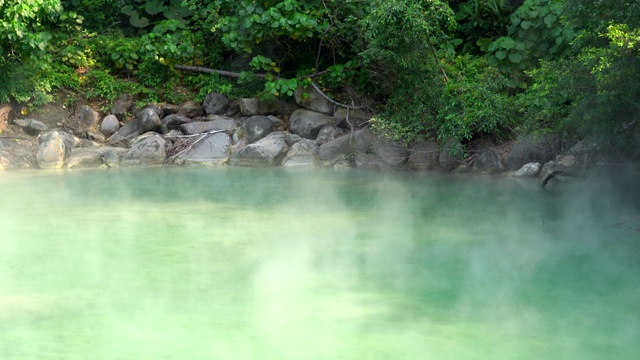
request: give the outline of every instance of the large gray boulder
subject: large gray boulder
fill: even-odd
[[[189,100],[180,105],[179,114],[190,118],[201,116],[203,112],[203,108],[192,100]]]
[[[274,100],[268,101],[255,98],[244,98],[238,100],[238,104],[241,112],[244,116],[265,115],[275,115],[292,111],[292,106],[289,104],[279,100]]]
[[[127,113],[130,112],[133,107],[133,99],[131,95],[127,94],[123,94],[117,98],[114,102],[113,106],[110,111],[110,115],[111,114],[117,117],[119,121],[123,121]]]
[[[334,122],[332,117],[313,111],[303,109],[299,109],[292,113],[289,122],[289,128],[292,133],[299,135],[304,138],[315,140],[317,138],[318,134],[322,128]]]
[[[536,162],[537,163],[529,163],[524,165],[518,170],[514,173],[515,178],[516,177],[533,177],[537,176],[540,172],[541,168],[541,164]]]
[[[322,128],[318,134],[316,140],[318,146],[322,145],[330,141],[332,141],[339,137],[344,135],[347,130],[338,127],[332,124],[331,124]]]
[[[407,166],[413,170],[424,171],[435,170],[440,166],[438,161],[440,152],[437,143],[430,141],[417,142],[411,149],[409,157],[407,161]]]
[[[313,111],[325,114],[332,115],[333,111],[334,105],[324,97],[315,89],[311,86],[304,88],[299,86],[294,93],[294,97],[297,104],[302,107]]]
[[[479,152],[473,162],[472,169],[473,173],[478,174],[482,174],[487,175],[496,174],[502,172],[504,168],[500,160],[500,156],[496,150],[492,148],[485,148]]]
[[[376,170],[381,168],[385,168],[387,167],[382,160],[375,156],[371,154],[361,153],[357,153],[354,157],[354,163],[356,168],[370,170]]]
[[[261,115],[256,115],[245,119],[243,122],[243,126],[244,134],[247,137],[248,143],[253,143],[258,140],[265,137],[273,131],[273,121],[269,117]]]
[[[341,107],[334,112],[333,116],[336,122],[337,126],[348,129],[359,129],[366,125],[371,118],[371,114],[361,109],[349,109],[347,112],[347,108]]]
[[[158,113],[159,108],[148,106],[138,112],[133,120],[125,124],[108,138],[108,142],[110,145],[124,147],[129,146],[131,140],[140,135],[150,131],[162,132],[166,129]]]
[[[207,137],[199,141],[187,151],[177,157],[174,161],[178,164],[213,165],[221,165],[227,163],[230,154],[231,140],[229,135],[225,133],[217,133],[206,136]]]
[[[100,127],[100,131],[106,136],[110,136],[119,130],[120,126],[119,122],[116,116],[114,115],[107,115],[102,121]]]
[[[136,120],[138,127],[138,132],[141,134],[151,131],[155,131],[159,132],[162,131],[162,122],[160,116],[155,108],[151,107],[147,107],[139,111],[136,115]]]
[[[227,96],[216,92],[211,92],[204,98],[202,106],[207,114],[221,115],[225,113],[229,108],[229,100]]]
[[[301,167],[308,167],[318,165],[318,146],[314,140],[304,139],[293,144],[282,161],[282,166],[286,168]]]
[[[231,131],[236,128],[236,124],[233,119],[220,116],[214,120],[208,121],[201,121],[193,122],[181,125],[180,128],[182,132],[188,135],[198,134],[213,131]]]
[[[455,152],[455,149],[460,146],[459,141],[451,137],[443,146],[439,155],[438,162],[443,170],[447,171],[451,171],[459,166],[461,157],[458,153]]]
[[[162,118],[161,122],[163,127],[174,130],[179,129],[183,125],[192,122],[191,118],[175,113],[166,116]]]
[[[102,151],[98,148],[78,148],[72,150],[67,159],[66,164],[66,168],[89,168],[98,167],[104,164],[102,157]]]
[[[374,153],[387,167],[398,168],[404,164],[409,156],[409,150],[401,144],[391,140],[382,138],[373,142],[372,147]]]
[[[318,157],[322,164],[323,165],[332,165],[339,160],[348,158],[355,152],[351,144],[351,135],[344,135],[332,141],[326,143],[320,146],[318,152]]]
[[[36,154],[36,160],[40,168],[45,169],[59,169],[63,167],[67,158],[73,147],[73,138],[70,134],[60,131],[52,131],[42,135],[39,140],[40,144]]]
[[[10,139],[8,138],[0,138],[0,170],[11,169],[19,169],[34,168],[38,166],[34,155],[36,149],[35,144],[31,141]]]
[[[560,138],[556,135],[532,135],[519,138],[514,143],[510,151],[504,159],[504,163],[506,170],[516,170],[528,163],[536,162],[543,163],[553,159],[555,155],[561,152],[561,143]]]
[[[243,148],[231,157],[228,164],[235,166],[248,166],[259,167],[278,166],[289,149],[289,145],[287,143],[285,134],[281,132],[270,133],[267,137],[261,139],[254,143],[250,144]]]
[[[148,133],[131,142],[133,144],[124,156],[122,160],[122,165],[128,166],[145,165],[156,165],[164,163],[166,155],[165,148],[165,141],[159,134],[153,133]]]
[[[97,128],[98,124],[100,120],[100,114],[88,105],[82,105],[79,109],[78,116],[81,123],[85,128]]]
[[[38,120],[34,119],[14,119],[14,123],[25,130],[29,134],[33,135],[37,135],[38,133],[43,132],[49,130],[49,127],[44,123]]]

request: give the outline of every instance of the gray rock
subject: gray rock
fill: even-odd
[[[376,137],[372,131],[368,128],[366,128],[361,130],[355,131],[344,136],[350,136],[351,145],[356,152],[367,153],[372,152],[372,145],[376,139]]]
[[[334,125],[327,125],[320,130],[316,139],[318,146],[322,145],[330,141],[332,141],[339,137],[344,135],[347,131]]]
[[[264,115],[275,115],[288,112],[293,111],[293,106],[289,104],[279,100],[267,101],[260,100],[256,98],[243,98],[238,101],[241,113],[245,116]]]
[[[211,121],[197,122],[193,122],[181,125],[180,128],[182,132],[188,135],[198,134],[213,131],[231,131],[237,126],[234,120],[230,118],[219,117],[218,119]]]
[[[375,156],[370,154],[362,153],[357,153],[354,158],[355,167],[360,169],[375,170],[379,169],[385,166],[382,161]]]
[[[175,162],[179,164],[215,165],[221,165],[226,163],[229,158],[231,143],[230,136],[225,133],[216,133],[208,136],[197,143],[190,149],[176,158]]]
[[[169,115],[176,114],[179,112],[180,108],[178,105],[170,104],[165,104],[162,106],[162,110],[165,117]]]
[[[8,138],[0,138],[0,170],[11,169],[25,169],[37,167],[37,163],[34,155],[36,148],[32,141],[10,139]]]
[[[122,159],[128,151],[128,149],[121,148],[115,147],[103,147],[98,149],[101,153],[103,162],[106,166],[110,168],[119,167],[121,163]]]
[[[457,140],[452,138],[447,141],[442,148],[438,160],[441,168],[446,171],[450,171],[456,168],[460,163],[460,155],[455,154],[454,149],[460,144]]]
[[[124,156],[122,160],[122,165],[128,166],[143,165],[156,165],[164,163],[166,155],[165,148],[165,140],[160,135],[151,133],[153,134],[144,135],[144,138],[134,140],[131,147]]]
[[[438,158],[439,160],[439,149],[437,144],[431,141],[417,142],[411,149],[409,158],[407,161],[407,166],[413,170],[423,171],[434,170],[439,167]]]
[[[200,116],[203,114],[203,108],[192,100],[189,100],[184,103],[180,105],[179,115],[180,114],[184,116],[192,118]]]
[[[45,169],[59,169],[63,167],[67,157],[71,151],[73,144],[72,136],[66,133],[59,131],[52,131],[42,135],[36,155],[36,160],[40,168]]]
[[[79,109],[79,114],[78,112],[79,119],[85,128],[96,128],[100,120],[100,116],[98,112],[93,109],[89,106],[83,104]]]
[[[333,113],[334,106],[311,86],[306,88],[298,87],[294,93],[294,97],[297,104],[300,106],[313,111],[325,114],[332,115]]]
[[[520,168],[527,163],[536,162],[545,163],[550,160],[561,151],[561,142],[559,137],[554,135],[544,136],[534,136],[532,135],[519,138],[514,143],[510,151],[504,159],[504,165],[507,170],[515,170]]]
[[[175,113],[174,114],[170,114],[164,117],[161,121],[162,125],[168,129],[177,129],[181,127],[182,125],[190,123],[192,121],[191,118]]]
[[[243,148],[237,153],[233,155],[229,161],[229,164],[235,166],[253,166],[257,167],[278,166],[289,149],[286,140],[285,134],[281,132],[274,132],[252,144],[250,144]]]
[[[80,148],[76,149],[73,149],[69,155],[66,161],[66,168],[91,168],[98,167],[104,164],[102,157],[102,151],[98,148]]]
[[[48,126],[42,122],[38,120],[34,119],[16,119],[12,122],[17,125],[24,129],[27,133],[32,134],[37,134],[48,130]]]
[[[244,136],[246,136],[249,143],[252,143],[260,139],[265,137],[273,131],[273,121],[266,116],[256,115],[245,119],[243,123]]]
[[[323,114],[309,110],[299,109],[292,113],[289,122],[289,128],[292,133],[297,134],[305,138],[315,140],[317,137],[320,130],[324,127],[332,123],[333,123],[333,118]]]
[[[533,177],[537,176],[540,172],[541,168],[541,164],[539,163],[529,163],[524,165],[518,170],[514,173],[515,178],[516,177]]]
[[[102,121],[102,122],[100,126],[100,131],[106,136],[110,136],[116,132],[117,132],[120,127],[119,121],[118,120],[116,116],[112,115],[107,115]]]
[[[151,107],[146,107],[137,113],[136,118],[137,123],[138,127],[138,132],[142,134],[146,132],[151,131],[161,132],[163,124],[158,113],[155,108]]]
[[[335,120],[337,126],[347,129],[359,129],[366,125],[369,120],[371,119],[371,115],[367,112],[363,110],[357,109],[349,109],[348,114],[348,120],[347,117],[347,108],[341,107],[334,112],[333,116]]]
[[[338,160],[348,158],[355,152],[351,144],[351,135],[345,135],[341,137],[329,142],[324,144],[319,147],[318,154],[319,159],[324,166],[331,165],[335,164]]]
[[[111,114],[117,117],[119,121],[124,121],[126,113],[130,112],[133,107],[133,100],[132,96],[128,94],[125,94],[118,97],[115,101],[111,109],[110,114]]]
[[[204,99],[202,108],[203,107],[206,113],[207,114],[223,115],[229,108],[229,100],[227,96],[214,92],[207,95]]]
[[[353,167],[352,163],[348,160],[347,159],[343,159],[336,161],[333,165],[333,169],[338,170],[348,169],[352,169]]]
[[[407,148],[401,144],[391,140],[387,139],[379,139],[373,142],[372,147],[373,151],[382,162],[387,166],[393,168],[398,168],[402,166],[406,161],[409,156],[409,152]]]
[[[110,136],[107,141],[111,146],[127,147],[130,140],[140,135],[139,125],[136,121],[132,121],[123,125],[120,129]]]
[[[495,174],[502,172],[504,168],[500,160],[500,156],[496,150],[491,148],[485,148],[479,152],[473,162],[472,171],[477,174],[482,174],[486,175]]]
[[[318,146],[314,140],[304,139],[303,140],[296,142],[290,149],[285,156],[282,162],[282,166],[286,168],[299,167],[305,167],[316,166],[318,163]]]

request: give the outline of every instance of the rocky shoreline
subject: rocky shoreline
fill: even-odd
[[[0,109],[0,130],[9,130],[0,135],[0,169],[38,168],[42,169],[107,168],[126,166],[175,165],[280,167],[329,167],[412,171],[465,172],[487,175],[501,174],[518,177],[538,177],[542,180],[559,173],[566,174],[584,171],[589,161],[589,149],[580,142],[563,152],[567,145],[559,136],[526,136],[506,144],[496,144],[490,141],[474,141],[468,145],[470,157],[463,159],[450,155],[452,140],[444,144],[426,141],[407,147],[373,133],[367,125],[371,115],[364,110],[339,107],[312,89],[296,91],[296,105],[279,101],[267,102],[254,98],[231,101],[222,94],[210,93],[200,105],[190,100],[180,105],[164,105],[150,104],[136,111],[131,97],[121,95],[104,118],[89,106],[81,106],[68,121],[51,126],[43,119],[16,116],[13,120],[8,115],[10,111]]]

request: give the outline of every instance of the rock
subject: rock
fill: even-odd
[[[184,103],[180,105],[180,107],[179,114],[190,118],[201,116],[203,112],[203,108],[192,100],[189,100]]]
[[[166,155],[165,148],[165,140],[158,134],[151,133],[149,134],[145,134],[142,139],[134,139],[131,144],[133,144],[122,159],[122,165],[130,166],[141,165],[158,165],[164,163]]]
[[[455,139],[451,137],[444,145],[439,155],[438,161],[442,169],[446,171],[450,171],[454,169],[459,166],[460,160],[460,155],[452,154],[452,150],[459,146],[459,142]]]
[[[80,121],[85,128],[96,128],[100,120],[100,116],[98,112],[86,105],[82,105],[79,109],[78,116]]]
[[[221,165],[226,163],[229,158],[231,143],[230,136],[225,133],[216,133],[208,136],[194,145],[191,149],[177,157],[174,161],[178,164],[216,165]]]
[[[514,176],[517,177],[533,177],[537,176],[540,172],[541,168],[541,164],[539,163],[530,163],[523,165],[520,169],[515,172]]]
[[[295,100],[298,105],[307,109],[310,110],[321,113],[331,115],[333,114],[334,105],[330,102],[324,97],[315,89],[311,85],[305,88],[299,87],[295,90],[294,95]]]
[[[13,123],[24,129],[27,133],[32,135],[36,135],[41,132],[47,131],[49,129],[47,125],[40,121],[35,119],[15,119]]]
[[[110,112],[113,115],[117,117],[119,121],[123,121],[127,112],[130,112],[133,106],[133,100],[132,96],[128,94],[125,94],[120,96],[116,99]]]
[[[212,121],[198,122],[193,122],[181,125],[180,128],[182,132],[188,135],[198,134],[213,131],[232,131],[236,126],[234,119],[221,117],[217,119]]]
[[[104,164],[102,157],[102,153],[99,148],[79,148],[77,149],[73,149],[67,159],[66,164],[66,168],[87,168],[98,167]]]
[[[245,116],[264,115],[276,115],[282,113],[286,113],[292,110],[292,106],[289,104],[279,100],[267,101],[263,101],[256,98],[243,98],[238,101],[241,113]]]
[[[12,111],[12,107],[9,105],[0,105],[0,133],[1,133],[7,130],[9,125],[10,115]]]
[[[214,92],[210,92],[204,99],[202,106],[207,114],[211,114],[220,115],[224,114],[229,108],[229,100],[227,96]]]
[[[321,162],[323,166],[331,165],[335,164],[338,160],[344,159],[349,157],[355,152],[351,144],[351,136],[347,134],[334,140],[324,144],[319,147],[318,153],[318,157]]]
[[[347,129],[359,129],[366,125],[369,120],[371,119],[371,115],[365,111],[360,109],[349,109],[348,114],[348,121],[347,118],[347,109],[343,107],[339,107],[334,113],[333,116],[335,120],[337,126]]]
[[[278,166],[289,149],[286,140],[285,134],[281,132],[274,132],[252,144],[248,145],[231,157],[228,164],[235,166],[254,166],[258,167],[273,166]]]
[[[71,151],[73,144],[71,135],[60,131],[52,131],[41,136],[40,143],[36,155],[36,160],[40,168],[45,169],[59,169],[63,167],[67,157]]]
[[[116,147],[103,147],[98,149],[101,152],[102,156],[103,163],[109,168],[119,167],[121,163],[122,158],[125,156],[129,149],[120,148]]]
[[[372,145],[376,139],[376,137],[370,129],[366,128],[365,129],[354,131],[353,134],[347,134],[347,136],[351,136],[351,144],[353,148],[356,152],[367,153],[372,152]]]
[[[333,169],[338,170],[349,169],[353,168],[353,167],[350,161],[345,159],[343,159],[336,161],[333,165]]]
[[[492,148],[485,148],[479,152],[473,162],[472,171],[477,174],[482,174],[486,175],[495,174],[502,172],[504,168],[500,160],[500,156],[496,150]]]
[[[110,145],[122,147],[128,147],[129,141],[139,135],[140,136],[139,125],[136,121],[132,121],[123,125],[120,129],[110,136],[107,141]]]
[[[162,107],[155,103],[147,103],[141,110],[151,109],[152,110],[157,114],[159,118],[163,118],[164,116],[164,112],[163,107]]]
[[[36,148],[32,140],[31,141],[16,139],[0,138],[0,170],[11,169],[25,169],[37,167],[37,163],[34,155]]]
[[[165,117],[169,115],[176,114],[179,112],[180,108],[178,105],[170,104],[165,104],[162,106],[162,110]]]
[[[373,142],[372,147],[373,151],[382,162],[387,166],[393,168],[398,168],[402,166],[406,161],[409,156],[409,152],[407,148],[403,145],[391,140],[387,139],[379,139]]]
[[[317,137],[320,130],[324,127],[332,123],[333,123],[333,118],[323,114],[309,110],[299,109],[292,113],[289,122],[289,128],[292,133],[297,134],[305,138],[315,140]]]
[[[344,135],[347,131],[334,125],[327,125],[320,130],[316,139],[318,146],[322,145],[339,137]]]
[[[257,116],[252,116],[244,120],[243,124],[244,136],[247,136],[248,143],[252,143],[266,136],[272,132],[273,126],[273,121],[266,116],[256,115]]]
[[[147,107],[139,111],[136,115],[137,127],[137,131],[141,134],[149,131],[162,132],[162,122],[156,108],[152,107]]]
[[[174,114],[176,113],[165,116],[161,121],[162,125],[168,129],[179,129],[182,125],[190,123],[192,121],[191,118],[182,115],[176,114]]]
[[[282,166],[286,168],[299,167],[305,167],[316,166],[318,163],[317,153],[318,155],[318,146],[314,140],[304,139],[303,140],[296,142],[290,149],[285,156],[282,162]]]
[[[544,163],[552,159],[555,155],[561,151],[561,142],[558,136],[553,135],[547,136],[534,136],[532,135],[519,138],[515,142],[504,160],[504,165],[507,170],[515,170],[521,168],[524,164],[535,162]]]
[[[439,160],[439,149],[437,143],[430,141],[425,141],[423,142],[418,142],[411,148],[409,157],[407,161],[407,166],[413,170],[423,171],[434,170],[439,167],[438,158]]]
[[[107,115],[102,121],[100,127],[100,131],[106,136],[110,136],[116,132],[117,132],[120,127],[119,121],[118,120],[116,116],[112,115]]]
[[[360,169],[375,170],[379,169],[381,167],[385,167],[382,161],[373,155],[364,153],[357,153],[354,158],[355,167]]]

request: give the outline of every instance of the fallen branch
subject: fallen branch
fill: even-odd
[[[211,131],[203,133],[190,135],[174,136],[171,137],[175,137],[188,138],[190,137],[201,136],[192,142],[185,148],[167,159],[166,162],[169,163],[173,162],[177,157],[183,154],[192,149],[192,147],[198,143],[199,142],[213,134],[226,132],[229,130],[213,130],[215,131]]]

